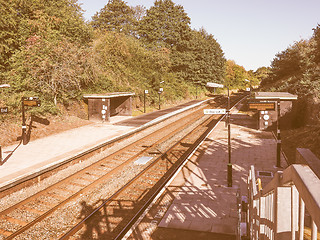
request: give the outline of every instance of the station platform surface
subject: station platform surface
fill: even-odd
[[[18,144],[2,148],[2,156],[3,160],[0,164],[0,192],[9,186],[17,182],[21,182],[40,172],[66,161],[74,156],[82,153],[119,137],[132,131],[136,131],[146,125],[159,122],[166,118],[197,105],[202,103],[196,100],[170,108],[146,114],[136,117],[125,117],[116,116],[111,118],[110,122],[101,123],[92,123],[88,125],[66,131],[43,138],[38,139],[31,141],[26,145]]]
[[[148,235],[152,239],[180,239],[182,235],[184,240],[199,239],[236,239],[236,235],[238,218],[237,199],[241,199],[241,196],[248,196],[247,179],[250,167],[254,164],[256,172],[271,173],[272,176],[276,171],[282,171],[287,165],[285,158],[281,155],[281,168],[276,168],[276,141],[271,132],[267,132],[256,130],[256,120],[245,113],[238,111],[241,105],[231,111],[231,152],[232,174],[232,187],[228,187],[227,179],[228,149],[228,131],[223,120],[221,121],[194,154],[194,160],[189,161],[170,184],[158,202],[140,224],[141,228],[134,233],[141,236],[143,240]],[[267,174],[255,176],[261,179],[263,187],[273,178]],[[169,206],[165,211],[164,206]],[[157,213],[152,217],[152,212]]]

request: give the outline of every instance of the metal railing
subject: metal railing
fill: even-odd
[[[307,215],[311,220],[311,240],[317,240],[318,227],[320,227],[320,180],[308,165],[302,164],[293,164],[283,171],[278,171],[273,178],[263,189],[259,190],[256,179],[254,166],[249,170],[248,183],[248,202],[247,233],[252,240],[263,239],[277,240],[280,239],[304,240],[305,227],[305,216]]]

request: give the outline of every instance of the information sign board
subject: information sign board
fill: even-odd
[[[3,114],[7,114],[8,112],[8,107],[1,107],[0,109],[0,113]]]
[[[23,101],[24,106],[35,107],[39,107],[41,104],[39,98],[35,97],[25,97],[24,96]]]
[[[249,102],[249,109],[252,110],[257,110],[261,111],[270,110],[275,110],[275,102]]]
[[[204,114],[208,115],[217,114],[226,114],[226,109],[204,109]]]

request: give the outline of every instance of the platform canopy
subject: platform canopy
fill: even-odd
[[[224,88],[224,86],[225,85],[216,83],[208,82],[206,85],[206,87],[211,88]]]
[[[135,94],[136,93],[124,92],[113,92],[115,93],[98,94],[87,94],[83,96],[84,98],[89,99],[89,98],[92,99],[104,99],[120,97],[125,97],[134,96]]]
[[[288,101],[297,100],[298,96],[296,95],[291,94],[287,92],[256,92],[254,95],[254,99],[259,100],[278,100],[278,99],[282,101]]]

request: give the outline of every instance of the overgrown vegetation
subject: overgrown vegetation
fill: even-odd
[[[299,100],[297,104],[299,106],[300,112],[305,118],[300,122],[300,126],[307,124],[319,124],[320,120],[320,24],[314,30],[313,36],[309,39],[296,42],[285,50],[277,54],[272,63],[268,74],[263,77],[262,85],[263,89],[274,91],[286,91],[299,96]]]
[[[67,105],[72,101],[81,99],[82,95],[86,93],[101,93],[119,91],[134,91],[139,100],[144,90],[148,88],[151,104],[156,101],[160,87],[164,88],[163,100],[173,100],[182,99],[195,94],[198,84],[210,81],[222,82],[224,77],[225,58],[221,48],[212,35],[203,30],[192,30],[190,26],[190,19],[185,12],[182,6],[176,4],[170,0],[161,0],[155,1],[154,6],[147,10],[142,6],[130,7],[124,0],[110,0],[93,18],[91,22],[86,22],[83,17],[81,8],[76,0],[60,0],[48,2],[39,0],[32,0],[28,1],[16,0],[8,1],[0,0],[1,7],[0,64],[0,84],[6,83],[12,86],[8,89],[2,89],[1,105],[9,106],[11,113],[17,115],[20,111],[20,101],[22,96],[38,96],[42,102],[41,107],[33,110],[43,114],[58,114],[62,109],[58,106]]]

